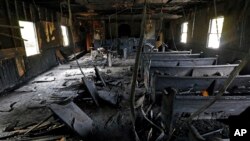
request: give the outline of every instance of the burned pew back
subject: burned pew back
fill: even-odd
[[[191,49],[190,51],[174,51],[160,52],[147,52],[143,54],[191,54],[192,53]]]
[[[185,58],[187,59],[179,58],[175,59],[155,60],[151,60],[150,66],[153,67],[161,67],[178,66],[194,66],[211,65],[215,65],[217,61],[217,58],[216,57],[212,57],[210,58]]]
[[[174,54],[158,53],[144,53],[143,56],[143,58],[153,60],[161,60],[172,59],[176,59],[180,58],[184,59],[185,58],[200,58],[203,56],[200,54]]]
[[[191,77],[187,76],[181,77],[176,77],[159,75],[155,75],[154,77],[153,75],[153,80],[151,82],[151,86],[153,86],[155,92],[159,91],[163,91],[165,88],[170,87],[180,90],[188,90],[192,89],[194,91],[199,91],[206,90],[215,80],[216,84],[214,88],[215,91],[219,89],[220,86],[224,84],[225,80],[229,77],[225,76],[219,77],[220,76],[202,77]],[[243,75],[245,76],[240,76],[236,77],[234,81],[231,84],[228,89],[230,89],[245,86],[250,86],[250,75]]]
[[[226,76],[230,74],[233,69],[237,66],[239,65],[237,64],[232,64],[230,65],[216,65],[198,66],[187,66],[165,67],[150,67],[150,74],[155,73],[155,72],[162,73],[166,75],[177,76],[192,76],[194,77],[209,76],[217,75],[222,76]]]
[[[220,98],[212,105],[212,106],[207,109],[196,118],[201,119],[223,119],[228,118],[229,115],[237,115],[243,111],[248,107],[249,107],[250,97],[248,96],[224,96]],[[201,96],[183,96],[177,95],[175,98],[175,102],[173,105],[173,111],[174,115],[178,115],[180,116],[184,114],[191,114],[195,112],[202,106],[206,104],[213,99],[214,99],[214,96],[205,97]]]

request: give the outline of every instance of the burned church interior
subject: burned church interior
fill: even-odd
[[[0,140],[21,141],[250,141],[250,136],[250,43],[250,0],[0,0],[0,123]]]

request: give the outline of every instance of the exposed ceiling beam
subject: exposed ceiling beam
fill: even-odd
[[[165,14],[151,14],[150,17],[152,19],[161,19],[159,18],[168,19],[177,19],[182,17],[181,15],[177,15]],[[106,16],[93,16],[91,17],[76,17],[77,19],[84,20],[103,20],[116,19],[116,17],[117,16],[110,16],[112,17]],[[142,14],[134,14],[132,15],[119,15],[117,18],[119,20],[141,20],[143,16]],[[149,14],[148,17],[149,19]]]

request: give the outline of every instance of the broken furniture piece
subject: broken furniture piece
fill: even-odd
[[[98,92],[98,96],[103,100],[106,102],[107,102],[113,105],[117,105],[118,103],[118,97],[119,99],[118,94],[115,93],[110,91],[100,90]]]
[[[94,82],[89,80],[84,77],[82,79],[85,86],[87,90],[91,95],[97,106],[99,106],[100,102],[100,100],[102,100],[109,103],[113,105],[117,105],[118,101],[118,94],[114,93],[114,92],[102,90],[98,91]]]
[[[99,106],[98,97],[99,99],[98,94],[95,84],[94,83],[94,82],[89,80],[85,77],[83,77],[82,80],[85,87],[90,94],[94,101],[97,106]]]
[[[77,132],[77,133],[83,137],[84,137],[91,133],[91,132],[93,128],[93,123],[92,119],[85,114],[75,103],[71,102],[68,103],[63,105],[56,104],[52,104],[50,105],[50,109],[64,122],[72,129]]]
[[[98,79],[102,82],[105,87],[106,87],[106,83],[102,76],[101,75],[98,68],[96,67],[98,66],[94,66],[95,73],[97,78]]]

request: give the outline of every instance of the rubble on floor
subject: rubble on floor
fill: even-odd
[[[0,114],[1,118],[0,123],[0,140],[55,140],[66,141],[70,140],[107,141],[130,141],[134,140],[134,133],[131,120],[130,105],[129,99],[130,95],[132,73],[134,62],[133,57],[129,56],[126,60],[118,58],[113,58],[112,67],[105,67],[107,58],[101,57],[91,58],[90,53],[78,59],[79,63],[83,70],[85,76],[82,75],[77,65],[74,61],[56,67],[50,71],[43,74],[32,80],[25,85],[7,95],[1,97],[0,102]],[[136,130],[141,140],[146,140],[151,141],[156,140],[160,141],[166,139],[166,134],[164,130],[157,126],[162,124],[162,119],[161,102],[156,104],[152,104],[152,96],[146,91],[143,80],[140,78],[137,82],[135,108],[137,112],[136,126]],[[227,126],[216,122],[196,121],[193,125],[201,135],[205,135],[216,134],[220,137],[222,132],[223,137],[228,137],[228,130]],[[184,138],[190,136],[185,133],[182,134]],[[151,121],[157,125],[155,127],[149,122]],[[210,126],[211,123],[220,126]],[[182,120],[180,117],[175,124],[178,125],[178,120]],[[72,61],[76,58],[72,56]],[[199,127],[195,124],[199,122]],[[186,131],[188,127],[184,127]]]

